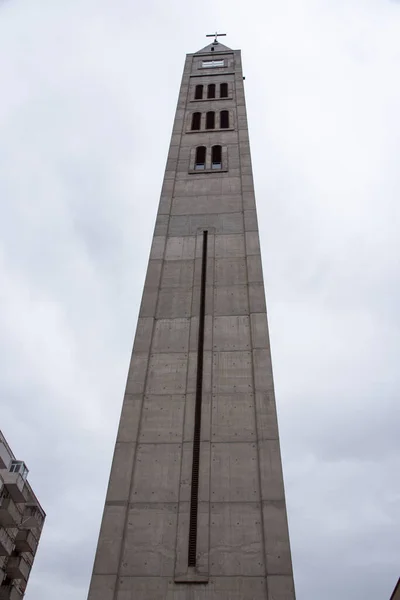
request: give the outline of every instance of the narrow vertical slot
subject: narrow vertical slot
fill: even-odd
[[[189,530],[188,555],[188,567],[196,567],[198,515],[199,468],[200,466],[200,444],[201,422],[203,375],[204,341],[205,311],[206,287],[207,265],[207,252],[208,232],[204,230],[203,235],[202,262],[201,267],[200,305],[198,339],[197,368],[194,427],[191,489]]]

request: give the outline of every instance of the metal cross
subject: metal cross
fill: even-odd
[[[223,33],[218,34],[218,32],[215,32],[215,34],[206,34],[206,37],[214,37],[214,43],[218,43],[218,39],[217,38],[221,36],[225,36],[228,34]]]

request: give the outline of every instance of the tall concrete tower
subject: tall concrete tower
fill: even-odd
[[[186,58],[128,378],[88,600],[295,600],[271,363],[266,310],[240,52],[219,43],[216,37],[213,43]]]

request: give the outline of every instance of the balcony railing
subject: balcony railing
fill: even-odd
[[[37,505],[31,505],[27,504],[25,508],[23,514],[21,525],[20,524],[21,529],[37,529],[35,528],[41,529],[43,525],[44,521],[44,516],[42,512]]]
[[[10,556],[14,546],[14,542],[13,541],[7,532],[5,528],[0,528],[0,556]]]
[[[19,526],[21,522],[22,516],[16,505],[11,497],[3,496],[0,495],[0,526],[7,528],[11,528]]]
[[[5,585],[0,585],[0,600],[20,600],[23,596],[22,592],[16,587],[13,585],[3,586]]]
[[[24,579],[25,581],[28,579],[31,566],[22,556],[11,556],[8,560],[6,567],[6,572],[8,577],[12,579]]]
[[[27,530],[19,530],[16,536],[15,541],[15,545],[16,549],[20,552],[30,552],[34,555],[36,553],[38,542],[34,535],[33,535],[31,531]]]

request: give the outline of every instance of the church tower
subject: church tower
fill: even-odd
[[[291,600],[295,599],[282,473],[265,300],[240,51],[228,48],[216,38],[211,44],[186,58],[141,306],[88,600]]]

